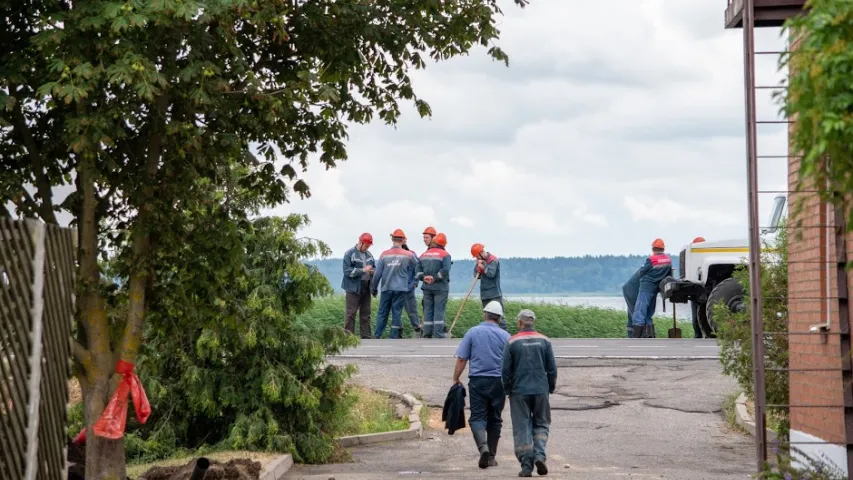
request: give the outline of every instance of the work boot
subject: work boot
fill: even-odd
[[[423,336],[423,330],[420,328],[416,328],[413,332],[413,338],[422,338]]]
[[[487,437],[486,430],[471,430],[480,455],[480,458],[478,464],[479,468],[484,469],[489,467],[489,459],[491,455],[487,443]]]
[[[536,470],[538,475],[543,476],[548,474],[548,470],[547,465],[544,460],[539,459],[535,461]]]
[[[643,336],[645,327],[642,325],[634,325],[633,328],[632,334],[632,338],[642,338]]]
[[[646,324],[645,326],[644,324],[643,338],[655,338],[655,333],[654,328],[652,324]]]
[[[519,472],[518,477],[532,477],[532,469],[528,469],[524,467],[523,467],[521,471]]]
[[[489,467],[493,467],[497,466],[496,457],[498,442],[500,436],[489,431],[488,436],[488,441],[487,441],[490,453],[489,463]]]

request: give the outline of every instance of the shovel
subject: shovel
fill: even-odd
[[[453,338],[451,333],[455,324],[459,317],[461,313],[464,306],[473,290],[474,287],[480,276],[479,271],[475,276],[473,281],[470,287],[468,292],[462,302],[447,333],[447,338]]]
[[[673,302],[673,328],[668,330],[668,338],[682,338],[682,333],[681,329],[677,327],[676,321],[676,308]]]

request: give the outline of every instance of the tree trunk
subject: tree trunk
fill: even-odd
[[[84,394],[86,424],[87,428],[86,441],[86,480],[126,480],[126,468],[124,444],[124,439],[114,440],[96,436],[93,431],[92,426],[99,418],[107,405],[116,383],[111,381],[112,374],[102,374],[95,378],[90,378],[90,386]],[[110,364],[106,372],[110,372],[115,368],[111,365],[112,355],[98,363],[99,374],[103,372],[102,368],[107,364]]]

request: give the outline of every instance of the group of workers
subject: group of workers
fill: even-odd
[[[627,306],[627,338],[655,338],[655,331],[652,317],[655,312],[657,302],[656,297],[660,290],[660,284],[663,279],[672,275],[672,260],[665,252],[665,242],[659,238],[652,242],[652,253],[641,266],[623,286],[623,293]]]
[[[344,253],[342,288],[346,293],[345,329],[354,335],[356,313],[359,317],[359,334],[362,339],[381,338],[386,328],[389,314],[391,318],[390,339],[402,339],[402,313],[404,309],[416,336],[427,338],[445,338],[445,316],[450,286],[451,256],[446,249],[447,236],[429,225],[422,233],[423,242],[427,250],[419,256],[409,248],[405,233],[399,228],[390,234],[392,246],[376,259],[369,250],[373,244],[373,236],[369,233],[361,234],[356,245]],[[477,243],[471,246],[471,255],[475,259],[474,276],[480,279],[480,297],[484,306],[493,300],[503,305],[500,283],[500,268],[498,258],[485,250],[484,245]],[[375,331],[371,332],[371,298],[380,295]],[[420,282],[423,294],[422,301],[424,316],[423,326],[419,320],[415,290]],[[506,331],[506,320],[502,315],[498,321],[502,329]]]

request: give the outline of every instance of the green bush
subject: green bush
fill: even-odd
[[[346,393],[345,382],[355,369],[327,364],[324,359],[358,343],[340,328],[322,328],[309,331],[291,319],[310,307],[314,297],[331,292],[327,279],[302,259],[329,253],[324,244],[298,238],[296,232],[307,223],[307,217],[295,214],[285,218],[258,218],[240,229],[242,268],[234,273],[230,283],[220,291],[223,298],[197,306],[198,298],[210,292],[209,286],[193,277],[193,270],[179,262],[196,262],[205,257],[192,250],[194,242],[187,242],[187,252],[177,252],[169,260],[175,274],[160,277],[151,290],[150,321],[146,323],[138,370],[152,405],[152,416],[145,426],[136,425],[132,416],[127,441],[127,458],[137,461],[150,461],[170,456],[184,449],[195,451],[200,448],[291,452],[295,460],[307,463],[325,462],[333,453],[338,425],[355,399]]]
[[[720,360],[725,374],[734,377],[745,393],[752,399],[754,393],[752,351],[752,328],[750,318],[751,304],[747,302],[747,312],[730,312],[723,304],[713,305],[717,331],[717,341],[720,346]],[[761,260],[764,332],[787,332],[788,314],[788,246],[786,229],[782,226],[775,240],[762,253]],[[789,396],[788,375],[786,369],[788,365],[788,339],[786,335],[766,335],[764,343],[766,358],[766,403],[787,405]],[[779,434],[786,435],[788,430],[788,411],[768,411],[768,420],[778,422]],[[736,270],[734,274],[745,290],[749,292],[749,278],[748,269],[744,267]]]
[[[571,306],[538,302],[525,302],[505,299],[504,306],[510,333],[517,333],[514,318],[521,309],[527,308],[533,310],[537,316],[536,329],[547,336],[555,338],[624,338],[626,334],[626,313],[619,310],[595,307]],[[345,303],[343,294],[318,298],[311,308],[298,316],[295,321],[309,329],[317,329],[343,325],[345,316]],[[479,298],[469,298],[452,332],[454,337],[461,337],[469,329],[482,321],[482,306]],[[666,317],[655,317],[655,324],[658,337],[666,337],[667,331],[672,325],[671,313]],[[449,328],[462,301],[461,299],[449,299],[446,311],[446,328]],[[405,310],[403,316],[404,335],[411,335],[411,328]],[[378,299],[374,298],[372,306],[372,324],[375,329],[375,318],[378,307]],[[390,335],[390,316],[385,335]],[[423,312],[419,304],[419,314],[423,322]]]
[[[767,480],[844,480],[850,478],[845,474],[829,460],[815,460],[793,447],[789,449],[777,447],[775,453],[776,460],[774,464],[765,465],[764,471],[756,475],[756,479]],[[795,467],[791,450],[798,453],[797,456],[803,466]]]

